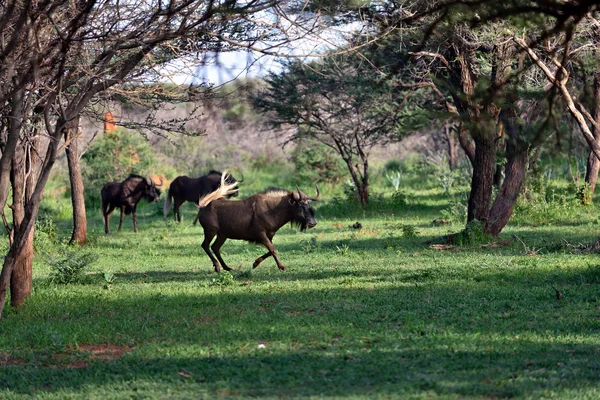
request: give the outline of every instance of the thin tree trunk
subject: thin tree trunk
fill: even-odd
[[[65,131],[66,153],[68,162],[69,176],[71,187],[71,194],[73,213],[73,230],[70,244],[75,244],[84,245],[86,241],[87,223],[84,196],[84,189],[80,166],[77,142],[78,129],[79,125],[79,117],[68,123]]]
[[[467,223],[476,220],[483,222],[487,219],[492,193],[493,181],[496,159],[496,143],[494,135],[487,133],[481,133],[474,135],[475,139],[475,156],[473,162],[473,173],[471,186],[471,190],[468,202],[468,206]]]
[[[590,151],[588,158],[585,180],[586,188],[585,196],[582,200],[583,204],[588,204],[592,202],[593,196],[597,182],[598,174],[600,170],[600,161],[593,151]],[[600,145],[600,130],[598,126],[600,125],[600,72],[597,72],[594,78],[594,107],[592,116],[596,124],[592,126],[592,133],[597,144]]]
[[[454,134],[450,126],[450,122],[446,122],[444,125],[444,134],[447,140],[448,144],[448,164],[450,169],[453,170],[457,167],[458,161],[458,150],[457,135]]]
[[[2,316],[6,301],[6,298],[11,276],[17,260],[26,248],[27,241],[33,230],[38,214],[43,192],[56,158],[58,144],[65,125],[64,121],[59,120],[56,124],[55,130],[50,138],[50,144],[43,163],[40,170],[40,175],[33,192],[25,208],[25,215],[21,224],[14,234],[14,239],[8,252],[5,258],[0,276],[0,319]]]
[[[33,246],[34,229],[28,235],[20,252],[16,253],[14,259],[14,264],[10,280],[11,306],[16,308],[22,305],[31,292],[32,276],[32,266],[34,253]],[[13,159],[11,171],[11,177],[13,192],[13,202],[11,206],[13,217],[13,234],[18,231],[24,218],[25,210],[24,204],[26,200],[25,188],[26,184],[25,151],[24,146],[19,146]]]
[[[458,127],[458,138],[460,146],[464,151],[472,166],[474,166],[475,158],[475,148],[469,139],[468,131],[464,127],[462,121]]]
[[[506,225],[511,217],[513,211],[527,172],[528,145],[520,140],[520,126],[515,108],[509,108],[502,111],[501,115],[502,123],[507,133],[506,148],[506,153],[507,161],[505,169],[505,178],[493,204],[490,210],[484,229],[485,233],[495,236],[497,236]]]

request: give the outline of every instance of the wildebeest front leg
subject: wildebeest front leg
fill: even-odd
[[[210,251],[210,243],[214,237],[215,233],[205,231],[204,234],[204,240],[201,246],[204,250],[211,260],[214,266],[215,270],[215,272],[220,272],[221,268],[220,264]]]
[[[255,260],[255,261],[253,264],[253,268],[255,268],[259,266],[259,264],[267,258],[273,255],[271,253],[270,251],[268,252]]]
[[[118,232],[121,232],[123,222],[124,218],[125,210],[125,206],[122,206],[120,209],[120,221],[118,229]]]
[[[110,216],[114,209],[111,205],[104,215],[105,231],[106,234],[110,234],[109,223]]]
[[[274,258],[278,268],[281,270],[286,270],[286,268],[280,261],[275,248],[273,244],[269,238],[265,237],[263,240],[263,244],[266,246],[270,253]]]
[[[222,245],[223,245],[227,238],[223,236],[219,235],[217,235],[217,239],[215,241],[212,245],[211,248],[223,268],[228,271],[231,271],[232,269],[226,265],[226,264],[222,258],[220,253],[220,249]]]
[[[133,223],[134,232],[138,232],[137,227],[137,221],[136,206],[134,206],[132,211]]]

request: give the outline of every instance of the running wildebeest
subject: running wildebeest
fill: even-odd
[[[180,209],[181,205],[186,201],[197,203],[201,197],[214,191],[218,188],[221,183],[221,172],[212,170],[209,173],[198,178],[191,178],[187,176],[180,176],[176,178],[171,182],[165,201],[163,209],[164,216],[166,217],[173,201],[175,219],[181,223]],[[243,173],[242,178],[239,182],[232,175],[227,174],[225,181],[228,184],[235,184],[243,182]],[[238,196],[237,190],[227,195],[228,198]],[[197,223],[197,217],[194,221],[194,225]]]
[[[160,199],[160,190],[156,187],[162,185],[162,180],[158,186],[149,178],[134,174],[130,174],[123,182],[116,182],[118,181],[107,183],[101,190],[101,207],[106,234],[110,233],[109,226],[109,217],[115,208],[120,208],[120,221],[118,231],[121,231],[124,215],[132,213],[134,232],[137,232],[137,221],[136,208],[139,201],[144,197],[150,202],[158,202]]]
[[[204,239],[202,247],[213,263],[216,272],[220,272],[221,266],[227,271],[231,271],[222,258],[220,252],[221,247],[227,239],[245,240],[250,242],[261,243],[268,249],[267,253],[255,260],[253,269],[268,257],[273,256],[280,271],[286,269],[280,261],[271,239],[279,229],[288,222],[298,225],[302,231],[316,226],[315,213],[309,202],[318,200],[322,197],[317,186],[317,197],[309,197],[298,189],[294,191],[271,187],[264,191],[243,200],[232,201],[223,199],[231,190],[235,190],[233,184],[226,184],[222,178],[221,186],[213,192],[201,198],[199,202],[199,220],[204,230]],[[217,237],[214,243],[210,246],[211,241]],[[211,253],[211,248],[216,257]]]

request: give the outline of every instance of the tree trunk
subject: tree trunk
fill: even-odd
[[[484,132],[474,136],[475,138],[475,154],[473,162],[473,173],[471,186],[471,190],[468,202],[468,208],[467,223],[476,220],[483,222],[486,221],[491,201],[494,174],[496,161],[496,143],[494,135],[488,132]]]
[[[43,162],[40,169],[40,173],[33,191],[25,208],[25,215],[21,224],[14,232],[14,239],[5,258],[0,275],[0,319],[4,310],[9,283],[18,258],[26,251],[28,237],[32,234],[39,211],[43,191],[47,182],[52,168],[56,160],[57,146],[66,123],[60,119],[56,123],[55,130],[50,138],[50,143]]]
[[[74,244],[84,245],[86,241],[87,223],[84,196],[84,189],[80,166],[77,139],[79,124],[79,118],[76,118],[67,125],[64,135],[66,146],[66,152],[68,164],[73,213],[73,230],[71,239],[69,243]]]
[[[588,158],[585,180],[586,188],[585,195],[582,200],[583,204],[588,204],[592,202],[593,196],[595,189],[600,168],[600,161],[593,151],[590,151]],[[592,116],[596,124],[592,126],[592,133],[597,144],[600,145],[600,130],[598,127],[600,124],[600,72],[597,72],[594,78],[594,107]]]
[[[464,151],[472,166],[474,166],[475,154],[475,148],[469,139],[468,131],[464,127],[462,121],[458,127],[458,138],[460,146]]]
[[[22,305],[31,292],[33,254],[34,256],[33,244],[34,228],[28,235],[21,249],[14,254],[14,264],[10,278],[11,306],[16,308]],[[11,179],[13,191],[13,202],[11,207],[13,216],[13,234],[18,231],[24,218],[25,210],[24,204],[26,200],[25,187],[26,187],[25,154],[25,150],[23,146],[19,146],[13,159],[11,173]]]
[[[448,156],[448,164],[450,169],[453,170],[457,167],[458,163],[458,150],[457,135],[454,134],[453,129],[451,129],[450,122],[446,122],[444,125],[444,134],[447,140],[448,144],[448,150],[447,148]]]
[[[484,229],[485,233],[495,236],[497,236],[506,225],[511,217],[517,199],[523,184],[527,169],[528,147],[526,144],[519,141],[519,136],[516,111],[513,109],[503,111],[502,115],[503,123],[506,129],[508,136],[506,143],[506,151],[507,161],[505,169],[505,179],[490,210]]]

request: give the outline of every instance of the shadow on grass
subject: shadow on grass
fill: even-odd
[[[217,395],[279,397],[300,396],[366,396],[417,395],[427,391],[440,396],[535,396],[569,390],[599,390],[598,376],[600,372],[597,306],[592,297],[600,294],[596,285],[577,285],[567,289],[568,295],[557,303],[547,289],[542,272],[531,272],[523,279],[504,282],[492,273],[488,282],[469,281],[467,273],[458,280],[440,268],[432,275],[398,275],[394,287],[356,288],[297,289],[292,292],[252,292],[253,287],[214,288],[214,293],[169,295],[139,290],[115,298],[77,295],[72,302],[66,294],[57,299],[51,295],[36,304],[27,304],[19,315],[9,314],[2,325],[2,333],[17,340],[17,348],[53,351],[47,336],[24,336],[32,325],[67,344],[133,342],[137,349],[115,362],[95,362],[82,370],[59,370],[28,364],[3,367],[0,386],[14,393],[85,391],[100,387],[130,391],[135,387],[149,395],[177,390]],[[564,271],[562,279],[573,282],[579,273]],[[165,275],[187,279],[198,274]],[[161,356],[152,353],[158,348],[168,352]],[[297,272],[295,278],[312,279]],[[370,271],[364,270],[360,275],[367,278]]]

